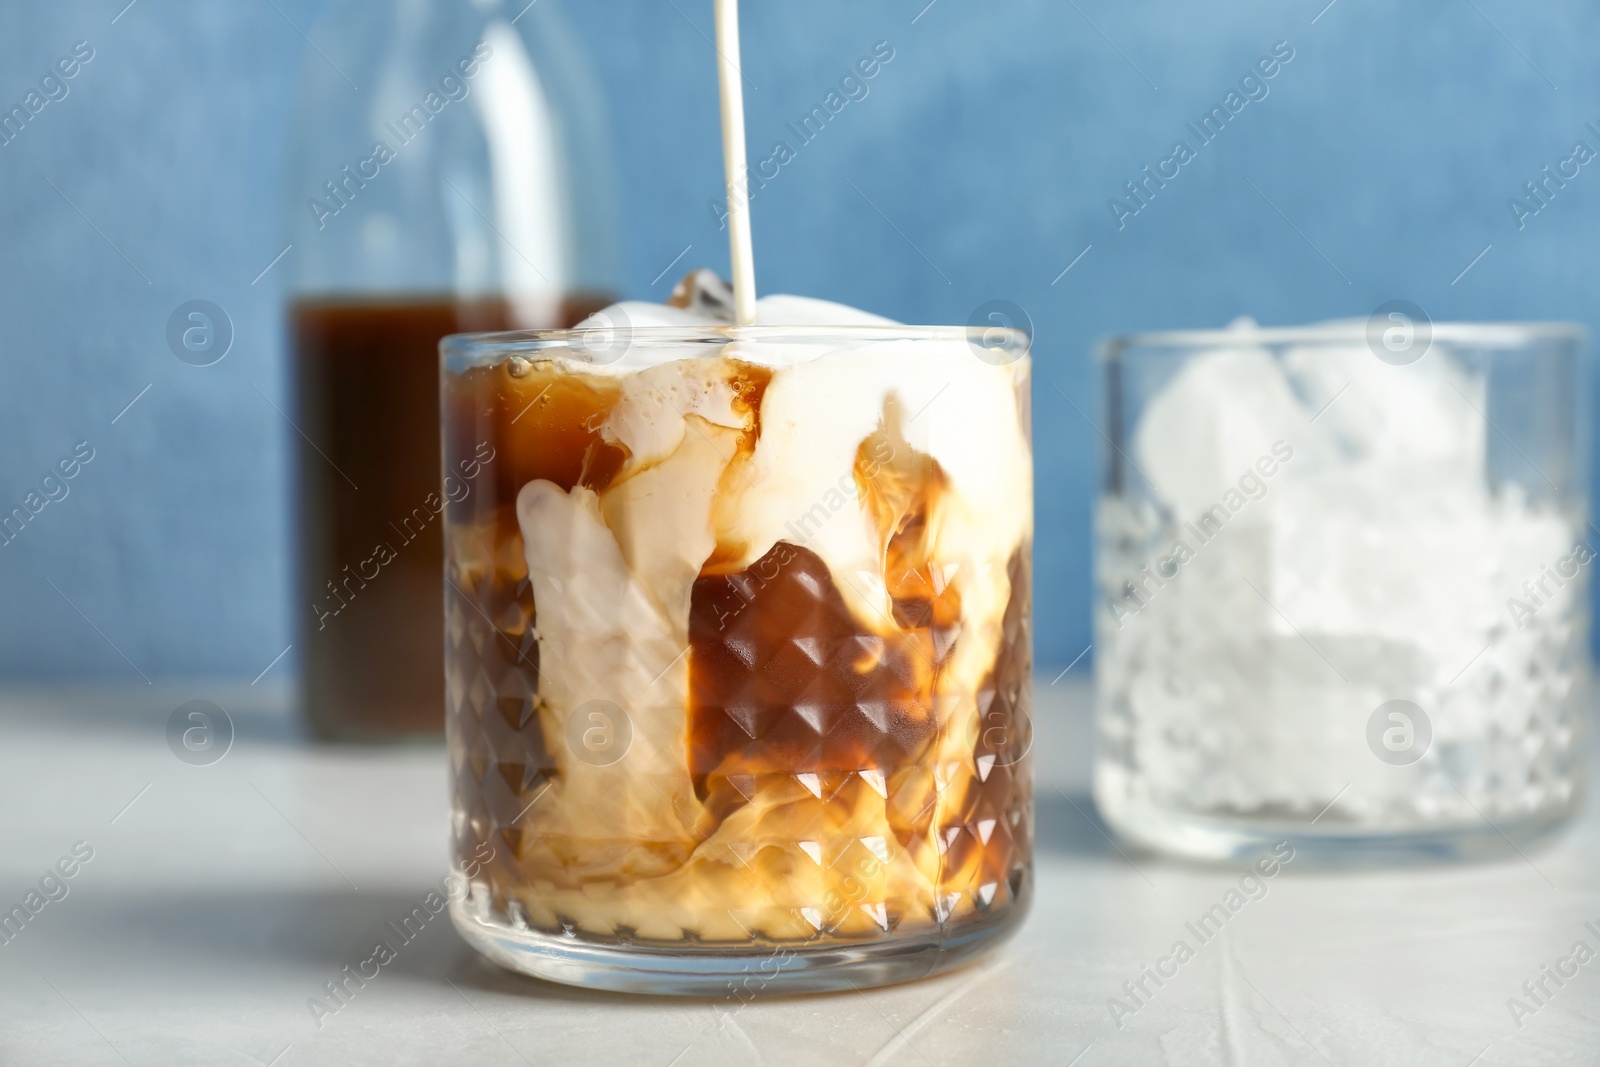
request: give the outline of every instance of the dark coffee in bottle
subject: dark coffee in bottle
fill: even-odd
[[[289,309],[297,398],[299,526],[295,615],[302,669],[302,708],[312,732],[321,739],[368,740],[434,735],[442,731],[444,703],[442,510],[476,491],[488,455],[456,471],[440,471],[438,341],[456,332],[569,327],[610,302],[606,296],[567,298],[551,321],[527,322],[502,299],[463,301],[441,296],[378,298],[299,299]]]

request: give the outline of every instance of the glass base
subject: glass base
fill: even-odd
[[[858,990],[924,978],[960,966],[998,945],[1020,925],[1031,899],[1031,876],[1024,881],[1015,903],[996,916],[964,921],[955,930],[932,929],[925,934],[895,935],[874,941],[725,948],[691,945],[672,947],[599,943],[574,935],[555,935],[498,921],[469,899],[453,899],[449,907],[453,924],[467,942],[487,958],[509,970],[568,985],[615,992],[752,999],[757,996]]]
[[[1548,808],[1514,821],[1479,821],[1475,824],[1387,829],[1315,824],[1303,821],[1231,819],[1197,815],[1101,794],[1096,790],[1096,804],[1107,824],[1126,840],[1150,850],[1195,860],[1219,862],[1254,860],[1285,840],[1295,849],[1295,864],[1307,862],[1320,866],[1377,866],[1449,861],[1498,859],[1516,855],[1521,846],[1553,833],[1573,816],[1583,803],[1580,792],[1566,806]]]

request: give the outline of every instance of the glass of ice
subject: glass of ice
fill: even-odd
[[[474,488],[446,505],[447,734],[453,786],[455,859],[471,888],[451,914],[468,942],[504,966],[571,984],[633,991],[716,994],[835,989],[918,977],[967,959],[1020,920],[1030,892],[1032,823],[1029,742],[1032,493],[1027,338],[1018,332],[894,326],[626,328],[447,337],[442,346],[445,473]]]
[[[1598,543],[1587,520],[1588,387],[1582,328],[1562,324],[1431,325],[1411,307],[1357,322],[1262,330],[1245,321],[1225,331],[1148,334],[1112,339],[1102,347],[1110,441],[1097,519],[1097,801],[1107,820],[1131,840],[1202,859],[1239,858],[1287,835],[1301,851],[1331,859],[1467,855],[1497,850],[1554,826],[1571,814],[1581,798],[1589,652],[1587,583]]]

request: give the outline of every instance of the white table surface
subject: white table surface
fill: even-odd
[[[727,1001],[621,997],[569,989],[505,973],[474,956],[440,915],[320,1030],[306,1004],[346,964],[365,959],[389,922],[417,906],[445,868],[446,794],[443,748],[310,748],[284,723],[281,696],[220,688],[9,692],[0,698],[0,910],[9,910],[76,841],[89,842],[95,856],[0,954],[0,1064],[386,1064],[873,1065],[1436,1064],[1442,1067],[1600,1063],[1600,958],[1593,959],[1518,1027],[1506,1003],[1581,940],[1600,952],[1600,880],[1600,820],[1588,814],[1553,841],[1503,862],[1394,871],[1320,872],[1291,864],[1203,946],[1184,927],[1236,885],[1238,874],[1114,849],[1088,802],[1088,691],[1070,679],[1053,688],[1040,682],[1037,899],[1021,934],[978,964],[931,980],[860,994]],[[214,699],[233,713],[239,736],[226,758],[211,767],[188,767],[169,752],[163,731],[171,709],[192,698]],[[1119,1028],[1106,1003],[1182,937],[1196,953]]]

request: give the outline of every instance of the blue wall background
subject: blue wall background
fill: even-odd
[[[1374,0],[1221,0],[1203,6],[1103,0],[884,0],[745,5],[751,149],[764,151],[878,40],[894,46],[896,59],[754,202],[761,288],[839,299],[908,321],[961,322],[988,299],[1014,300],[1034,320],[1038,473],[1038,650],[1042,662],[1065,665],[1089,644],[1090,510],[1097,439],[1091,340],[1131,328],[1221,325],[1240,313],[1278,324],[1368,313],[1389,298],[1410,298],[1438,318],[1596,320],[1600,166],[1588,167],[1519,231],[1506,200],[1600,126],[1600,10],[1579,0],[1496,0],[1400,5]],[[88,0],[0,9],[0,100],[13,104],[76,41],[89,40],[97,56],[0,157],[0,503],[8,509],[81,440],[97,457],[0,557],[0,673],[22,677],[255,676],[290,642],[287,513],[289,444],[279,303],[272,276],[250,283],[278,251],[278,177],[293,75],[322,5],[318,1]],[[689,243],[693,260],[726,270],[726,246],[706,203],[721,191],[710,10],[707,0],[609,0],[568,6],[608,90],[622,180],[625,281],[629,295],[662,297],[681,266],[654,288],[651,281]],[[1296,52],[1269,89],[1120,232],[1105,201],[1156,160],[1278,40]],[[232,354],[212,368],[187,367],[166,349],[164,323],[177,304],[200,297],[222,304],[238,328]]]

